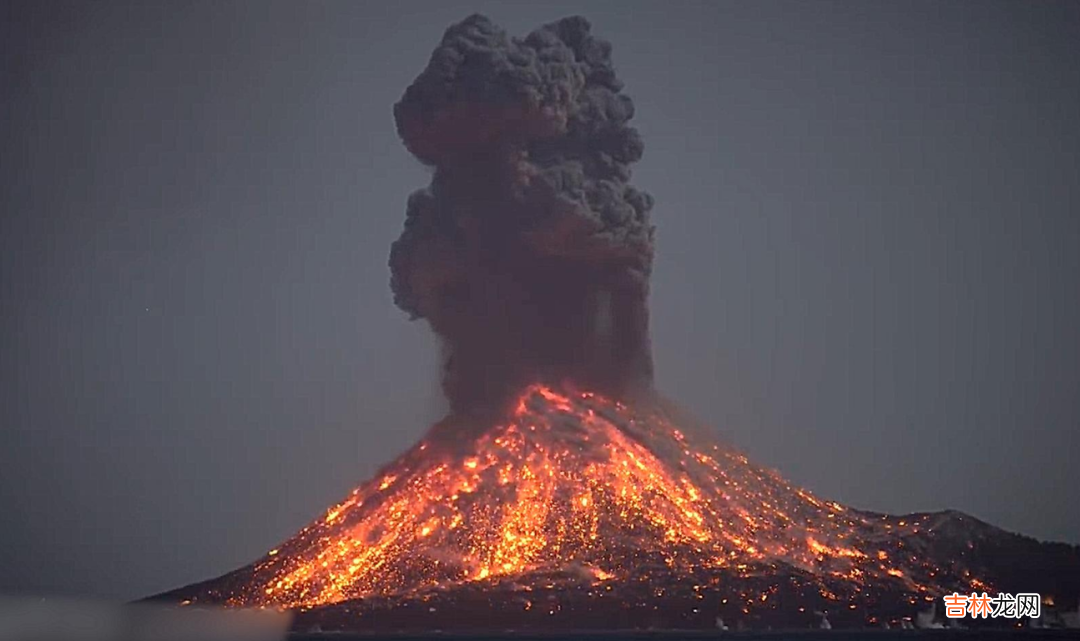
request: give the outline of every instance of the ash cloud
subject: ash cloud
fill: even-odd
[[[651,196],[630,185],[630,165],[640,159],[644,147],[636,130],[627,124],[635,111],[612,67],[610,43],[592,35],[587,20],[573,16],[542,27],[523,38],[511,38],[484,16],[474,15],[449,28],[425,68],[393,109],[398,131],[410,153],[434,169],[431,184],[409,196],[404,230],[390,251],[391,284],[396,304],[414,319],[426,319],[446,347],[443,388],[455,412],[497,407],[522,386],[539,381],[573,383],[618,396],[651,387],[652,365],[649,343],[647,299],[655,230],[650,222]]]

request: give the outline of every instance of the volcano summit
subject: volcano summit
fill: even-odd
[[[394,109],[399,132],[410,152],[435,170],[430,185],[409,197],[405,229],[390,254],[394,301],[414,318],[425,318],[445,346],[444,388],[452,411],[412,448],[299,533],[246,568],[156,597],[188,604],[285,607],[298,611],[298,624],[344,629],[712,627],[717,617],[753,625],[806,626],[826,609],[834,623],[870,624],[910,617],[954,591],[1040,592],[1066,602],[1080,592],[1080,555],[1075,547],[1037,543],[954,512],[893,516],[855,510],[813,496],[716,440],[653,390],[646,301],[653,254],[652,199],[629,184],[630,166],[643,154],[641,139],[628,124],[634,110],[612,68],[609,44],[593,36],[583,18],[570,18],[542,27],[523,39],[510,38],[485,18],[475,15],[449,29],[427,66]]]

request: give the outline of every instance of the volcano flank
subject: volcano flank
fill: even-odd
[[[644,152],[639,135],[628,124],[634,109],[611,65],[611,49],[582,18],[568,18],[513,39],[480,15],[450,27],[425,69],[394,108],[398,130],[409,152],[434,169],[431,184],[409,197],[404,231],[390,251],[391,286],[396,304],[415,319],[425,318],[445,348],[443,387],[452,411],[409,450],[308,526],[252,564],[212,580],[153,597],[187,605],[293,608],[299,627],[353,630],[668,628],[713,627],[717,618],[749,625],[806,627],[826,610],[834,624],[862,625],[897,621],[927,609],[949,592],[1038,592],[1066,603],[1080,592],[1080,551],[1074,546],[1036,543],[953,511],[895,516],[856,510],[815,496],[751,461],[681,412],[653,389],[647,302],[653,251],[652,198],[629,184],[631,166]]]
[[[657,398],[644,411],[588,392],[557,391],[539,384],[526,389],[506,421],[463,443],[445,438],[462,430],[452,417],[434,426],[427,437],[303,530],[247,568],[158,597],[188,603],[296,608],[300,624],[343,629],[608,628],[613,627],[712,627],[715,616],[753,624],[804,626],[815,621],[813,611],[828,610],[835,624],[860,624],[901,620],[953,590],[1042,589],[1044,594],[1076,594],[1077,549],[1044,544],[1004,532],[957,512],[895,516],[858,511],[816,497],[706,436],[677,410]]]

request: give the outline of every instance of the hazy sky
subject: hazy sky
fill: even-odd
[[[430,179],[396,137],[391,109],[450,23],[480,10],[517,35],[567,14],[583,13],[613,45],[647,148],[634,182],[655,195],[658,248],[651,306],[658,387],[763,463],[819,494],[861,508],[898,512],[957,508],[1009,530],[1080,543],[1080,301],[1080,65],[1080,3],[962,2],[733,3],[251,2],[3,3],[0,43],[0,592],[77,594],[130,599],[222,573],[257,557],[306,523],[417,439],[442,411],[435,340],[391,304],[386,256],[402,225],[406,196]]]

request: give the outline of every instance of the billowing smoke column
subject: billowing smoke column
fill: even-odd
[[[524,386],[537,381],[568,381],[616,396],[650,388],[652,372],[646,304],[653,252],[653,228],[649,220],[652,197],[630,185],[630,164],[640,159],[644,147],[636,130],[628,126],[634,109],[612,67],[610,43],[592,36],[584,17],[567,18],[541,28],[522,39],[509,37],[484,16],[474,15],[448,29],[429,63],[394,108],[398,131],[409,151],[435,171],[430,185],[409,197],[404,231],[391,249],[392,288],[396,304],[415,318],[426,318],[446,347],[443,387],[455,412],[495,408]]]

